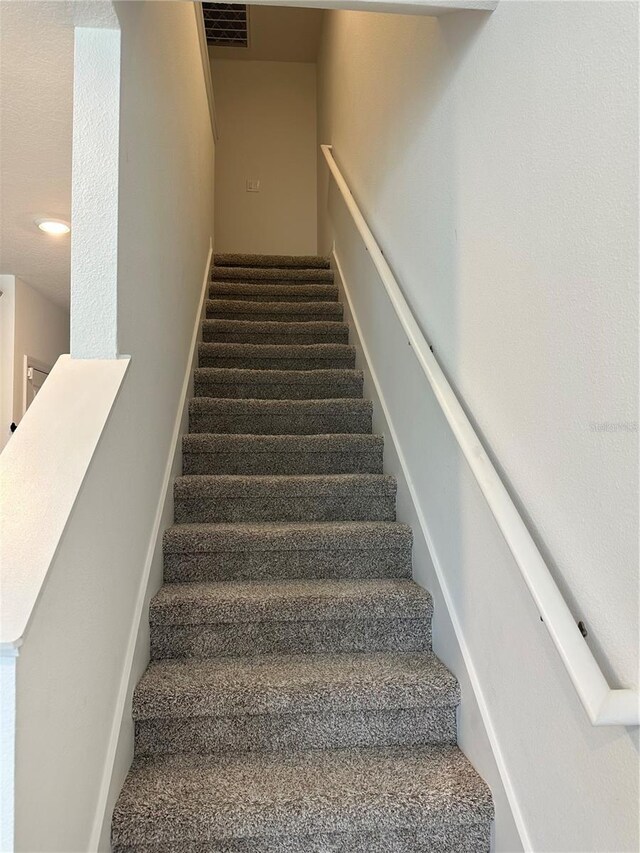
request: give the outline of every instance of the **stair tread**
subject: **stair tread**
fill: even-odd
[[[356,380],[363,379],[363,371],[347,368],[327,368],[315,370],[281,370],[275,369],[257,370],[249,368],[232,368],[200,367],[194,371],[196,379],[214,381],[219,384],[230,383],[282,384],[297,385],[311,383],[318,384],[332,382],[339,384]]]
[[[273,320],[267,321],[235,320],[231,319],[204,319],[203,328],[209,328],[213,330],[230,331],[243,331],[267,334],[274,333],[314,333],[339,332],[348,331],[348,325],[341,321],[277,321]]]
[[[338,287],[328,282],[286,282],[282,283],[270,282],[214,279],[209,282],[209,298],[214,298],[219,294],[227,294],[240,295],[244,298],[251,296],[257,299],[262,299],[267,296],[280,297],[304,296],[309,297],[321,297],[335,301],[338,297]]]
[[[226,497],[235,496],[265,496],[271,498],[277,498],[281,496],[335,495],[370,494],[396,494],[396,481],[393,476],[382,474],[280,474],[266,475],[244,474],[194,474],[178,476],[175,481],[174,492],[175,498],[188,498],[201,495]]]
[[[113,844],[165,843],[201,839],[292,836],[342,832],[475,824],[492,820],[493,810],[490,791],[461,751],[455,746],[441,744],[410,748],[396,747],[205,755],[186,754],[136,759],[114,809]]]
[[[254,343],[319,343],[323,341],[338,343],[347,343],[349,339],[349,326],[339,320],[292,320],[288,321],[278,320],[239,320],[218,318],[202,320],[202,341],[232,341]]]
[[[287,414],[293,412],[323,413],[352,411],[357,412],[372,412],[372,401],[359,398],[334,398],[315,400],[232,399],[204,397],[194,397],[189,402],[190,411],[205,412],[211,410],[252,414],[272,413]]]
[[[347,344],[327,343],[301,344],[264,344],[216,342],[201,342],[199,346],[200,353],[211,355],[280,359],[300,358],[329,359],[339,357],[350,357],[355,356],[355,348]]]
[[[196,396],[189,401],[189,423],[191,433],[259,434],[280,435],[284,433],[301,435],[333,433],[337,434],[370,433],[372,426],[372,402],[368,400],[350,395],[345,397],[329,397],[322,399],[260,399]]]
[[[314,343],[325,342],[348,343],[349,339],[348,327],[340,322],[318,320],[306,323],[294,321],[277,322],[267,321],[263,323],[252,320],[239,320],[207,319],[202,330],[202,338],[203,342],[272,343],[284,344],[295,343]],[[217,326],[208,325],[214,323],[221,324]],[[266,328],[268,324],[271,328]]]
[[[329,547],[333,550],[372,549],[412,546],[412,532],[410,526],[397,522],[363,521],[335,521],[331,522],[269,522],[205,523],[174,525],[164,533],[164,553],[206,553],[212,548],[225,546],[240,550],[294,550],[307,549],[314,550],[320,547]]]
[[[160,717],[186,717],[198,715],[226,716],[264,714],[342,712],[359,709],[382,710],[431,706],[454,706],[460,701],[457,680],[432,652],[405,653],[391,652],[360,653],[350,654],[308,654],[199,659],[189,658],[152,661],[135,690],[133,701],[134,718],[139,720]]]
[[[324,268],[261,267],[260,267],[213,266],[211,272],[211,280],[218,280],[275,281],[280,282],[289,281],[302,282],[306,281],[319,282],[333,282],[334,274],[332,270]]]
[[[282,301],[288,303],[323,303],[338,304],[339,292],[336,286],[328,283],[294,282],[277,283],[229,281],[215,281],[210,283],[208,294],[210,300],[220,299],[224,300],[243,301],[256,305]]]
[[[229,581],[164,584],[150,602],[150,624],[189,624],[278,621],[282,622],[357,619],[428,619],[432,611],[431,595],[411,580],[394,578],[390,579],[317,579]]]
[[[332,343],[292,344],[212,342],[201,342],[198,348],[199,363],[201,367],[220,367],[265,370],[277,369],[286,370],[313,370],[331,368],[337,369],[341,368],[354,369],[356,353],[354,348],[346,344]]]
[[[266,301],[254,302],[246,300],[218,299],[208,299],[206,305],[207,313],[216,311],[228,314],[287,314],[335,317],[342,318],[343,310],[341,303],[330,301],[295,302],[275,301]]]
[[[214,262],[215,266],[249,267],[306,268],[330,269],[330,260],[324,256],[263,255],[259,254],[227,253],[222,253],[214,255]]]
[[[194,396],[230,399],[314,399],[357,398],[362,396],[364,374],[350,367],[329,367],[321,366],[314,369],[282,369],[278,367],[279,362],[289,368],[291,363],[275,360],[272,367],[199,367],[194,372]]]
[[[303,453],[360,452],[367,450],[382,449],[384,442],[383,436],[368,433],[299,435],[267,435],[208,433],[192,433],[183,436],[183,452],[194,453],[208,453],[238,451],[255,454],[266,453]]]

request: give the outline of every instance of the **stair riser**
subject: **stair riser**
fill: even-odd
[[[228,299],[252,302],[271,302],[275,301],[292,302],[336,302],[338,298],[338,289],[332,286],[303,286],[286,285],[275,287],[269,285],[243,284],[233,284],[215,283],[209,286],[209,299]]]
[[[165,844],[141,845],[130,846],[117,844],[112,847],[113,853],[490,853],[490,822],[486,823],[451,827],[444,825],[421,831],[409,830],[320,834],[308,835],[265,836],[236,839],[169,842]]]
[[[410,578],[412,573],[411,548],[387,550],[381,548],[376,550],[332,550],[328,549],[288,551],[215,551],[203,554],[164,554],[164,578],[166,582],[191,582],[206,581],[335,578]]]
[[[270,453],[266,452],[254,453],[248,452],[183,454],[183,474],[285,474],[383,473],[383,455],[381,449],[363,453]]]
[[[205,351],[200,351],[199,362],[200,367],[230,368],[256,370],[298,370],[353,369],[355,365],[355,355],[351,354],[326,358],[309,357],[277,358],[268,357],[210,355]]]
[[[215,623],[190,625],[151,624],[151,658],[156,659],[187,657],[212,657],[267,654],[335,653],[388,651],[428,651],[431,647],[431,620],[425,617],[420,619],[330,620]]]
[[[363,392],[363,381],[361,377],[355,377],[346,381],[330,381],[319,383],[310,382],[293,384],[277,383],[239,383],[217,382],[207,379],[196,379],[194,387],[195,396],[211,397],[219,399],[281,399],[285,400],[362,398]]]
[[[212,329],[205,325],[203,329],[203,342],[240,343],[274,345],[324,344],[325,343],[348,344],[348,329],[329,330],[325,332],[306,332],[293,333],[284,331],[280,332],[267,333],[258,331],[232,331]]]
[[[342,322],[343,312],[342,306],[336,303],[317,303],[313,311],[285,310],[268,307],[255,303],[238,301],[234,306],[218,306],[208,304],[206,310],[206,319],[234,320],[256,322]]]
[[[192,499],[176,498],[174,502],[176,524],[199,523],[265,521],[395,521],[395,495],[369,493],[345,495],[298,495],[293,493],[275,498],[268,496],[252,497],[215,495],[211,499],[203,496]]]
[[[372,418],[370,413],[366,412],[353,413],[301,414],[278,415],[274,414],[259,415],[253,414],[199,413],[189,413],[189,432],[196,433],[249,434],[260,435],[294,435],[372,433]]]
[[[434,743],[456,743],[456,712],[454,707],[381,711],[353,710],[347,712],[267,714],[262,715],[218,717],[210,716],[152,719],[135,722],[135,748],[137,756],[167,753],[207,753],[232,750],[258,750],[329,749],[386,746],[419,746]]]

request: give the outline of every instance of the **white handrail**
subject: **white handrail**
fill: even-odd
[[[571,612],[557,586],[531,535],[427,343],[403,295],[397,282],[337,165],[330,145],[321,145],[322,150],[332,175],[375,266],[399,320],[421,367],[500,529],[592,724],[597,725],[640,725],[640,695],[638,690],[611,688],[581,633]]]

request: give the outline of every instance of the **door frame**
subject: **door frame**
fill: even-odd
[[[28,407],[27,402],[28,380],[28,370],[32,368],[47,375],[51,372],[53,365],[49,364],[27,354],[26,353],[23,357],[22,386],[22,405],[20,418],[24,417]]]

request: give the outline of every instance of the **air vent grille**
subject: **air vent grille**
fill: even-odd
[[[248,13],[247,6],[230,3],[216,3],[204,2],[202,5],[206,35],[208,44],[216,46],[248,47]]]

